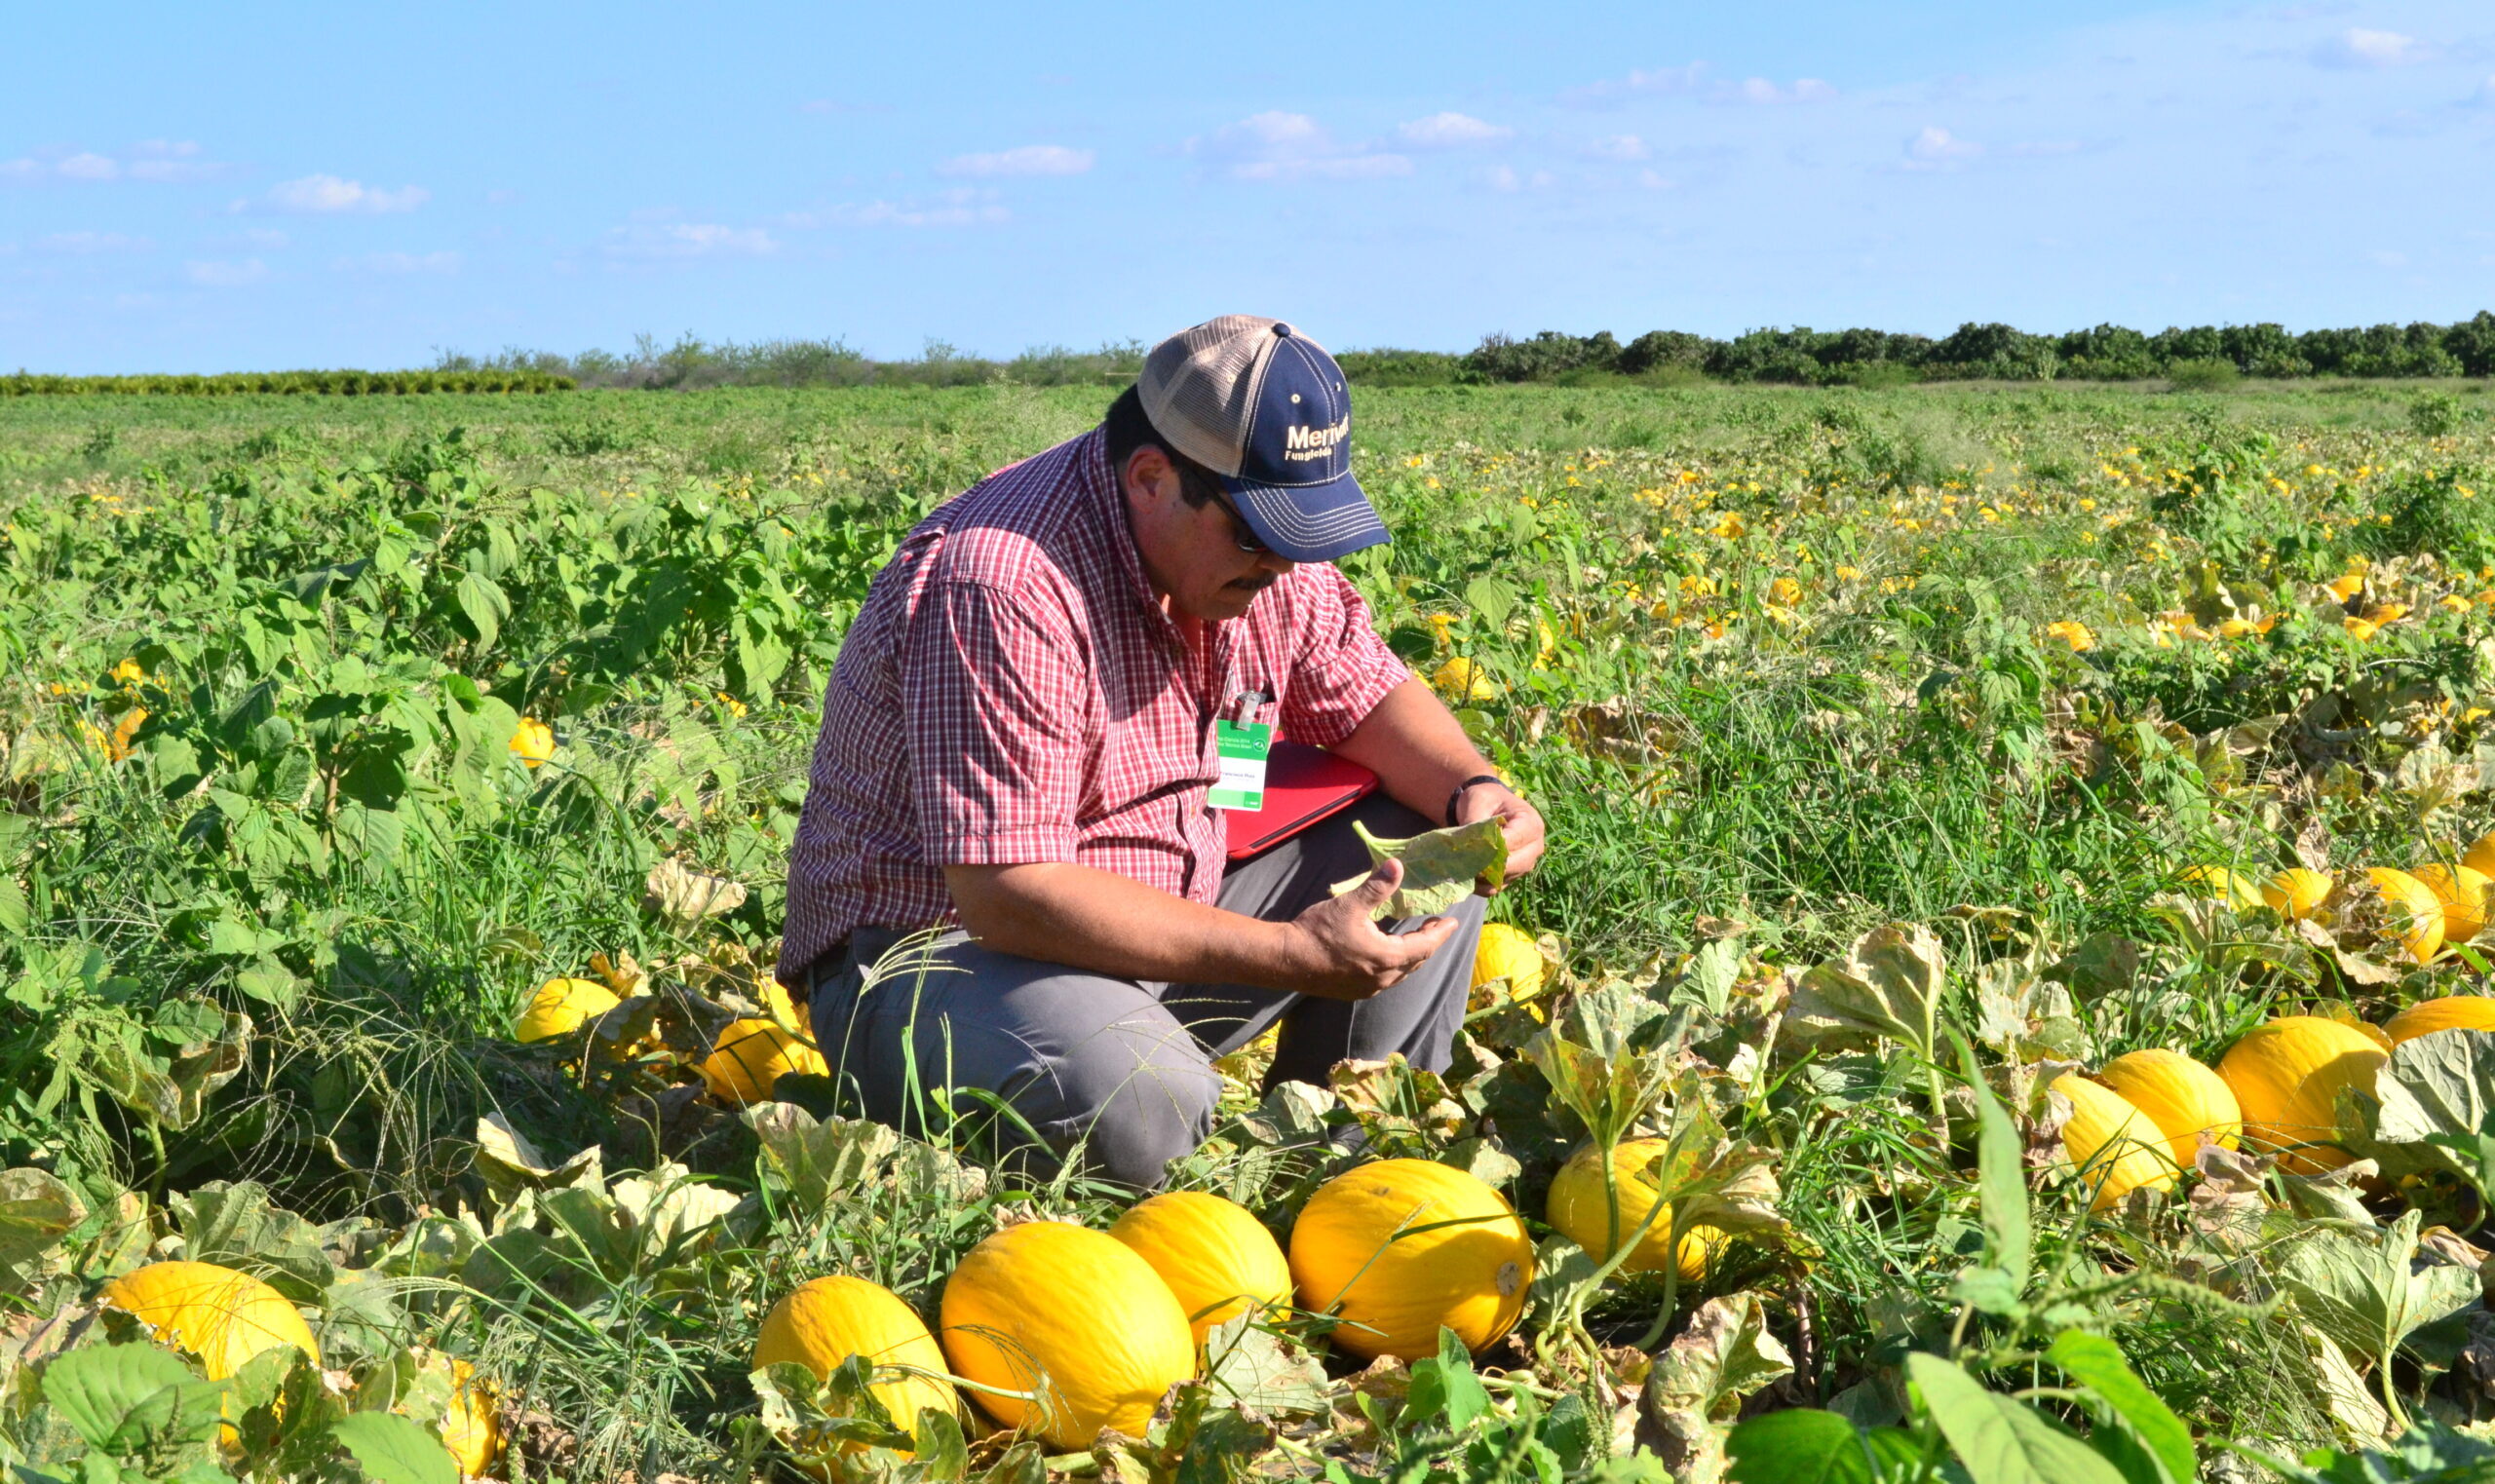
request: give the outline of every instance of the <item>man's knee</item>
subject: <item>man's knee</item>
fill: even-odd
[[[1157,1037],[1133,1034],[1131,1027],[1113,1026],[1067,1051],[1055,1070],[1064,1115],[1044,1132],[1058,1149],[1079,1144],[1084,1164],[1100,1175],[1135,1189],[1154,1189],[1163,1182],[1168,1161],[1193,1152],[1209,1133],[1221,1084],[1201,1047],[1182,1030]]]

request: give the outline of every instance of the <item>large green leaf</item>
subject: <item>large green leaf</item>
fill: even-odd
[[[375,1484],[460,1484],[458,1465],[441,1441],[410,1419],[386,1412],[368,1411],[345,1414],[332,1425],[332,1434]]]
[[[1908,1376],[1921,1390],[1925,1406],[1975,1484],[2128,1484],[2119,1470],[2083,1441],[2058,1427],[2030,1404],[1987,1389],[1952,1361],[1927,1352],[1907,1355]]]
[[[2197,1457],[2188,1426],[2133,1373],[2118,1344],[2105,1337],[2072,1329],[2058,1336],[2047,1353],[2051,1361],[2105,1401],[2173,1484],[2191,1484],[2197,1474]]]
[[[1478,882],[1495,888],[1503,882],[1507,856],[1503,827],[1495,818],[1401,839],[1382,839],[1371,834],[1361,821],[1354,820],[1354,831],[1368,851],[1374,867],[1390,857],[1401,861],[1404,873],[1397,891],[1372,913],[1379,920],[1424,917],[1448,911],[1473,893]],[[1337,896],[1357,888],[1370,878],[1365,874],[1335,884],[1330,891]]]
[[[104,1453],[122,1455],[205,1441],[216,1433],[223,1385],[202,1380],[170,1351],[134,1342],[117,1346],[87,1346],[61,1354],[44,1367],[42,1387],[43,1397],[92,1448]]]
[[[2411,1209],[2372,1239],[2326,1228],[2311,1232],[2289,1247],[2276,1269],[2281,1284],[2294,1296],[2298,1308],[2323,1335],[2384,1368],[2400,1346],[2416,1329],[2462,1310],[2479,1296],[2479,1278],[2467,1269],[2441,1264],[2416,1268],[2422,1213]]]
[[[1732,1428],[1724,1444],[1731,1463],[1726,1477],[1732,1484],[1872,1484],[1874,1477],[1870,1457],[1854,1423],[1836,1413],[1809,1408],[1789,1408],[1747,1419]]]

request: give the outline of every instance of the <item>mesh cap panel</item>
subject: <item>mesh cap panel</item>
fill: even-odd
[[[1168,337],[1149,351],[1137,386],[1146,418],[1179,452],[1218,474],[1236,477],[1242,471],[1252,409],[1279,339],[1274,328],[1285,322],[1259,316],[1232,315],[1215,318]]]

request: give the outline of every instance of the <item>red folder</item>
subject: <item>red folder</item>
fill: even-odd
[[[1234,861],[1250,857],[1330,817],[1378,788],[1380,779],[1368,769],[1318,747],[1279,739],[1270,751],[1261,810],[1253,812],[1223,810],[1227,857]]]

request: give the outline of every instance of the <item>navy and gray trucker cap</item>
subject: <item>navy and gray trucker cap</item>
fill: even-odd
[[[1350,471],[1350,403],[1342,371],[1327,351],[1284,321],[1235,314],[1210,320],[1166,338],[1148,352],[1137,386],[1143,409],[1154,430],[1183,454],[1217,474],[1254,534],[1275,552],[1293,561],[1324,562],[1389,540],[1389,533]]]

